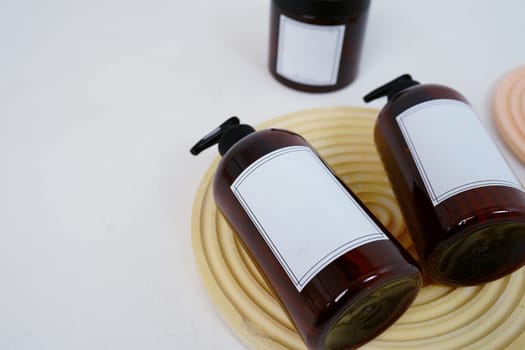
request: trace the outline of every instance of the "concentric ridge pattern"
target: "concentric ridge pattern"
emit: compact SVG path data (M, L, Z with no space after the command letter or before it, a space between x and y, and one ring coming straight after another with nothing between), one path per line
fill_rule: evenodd
M498 130L509 147L522 162L525 162L525 66L522 66L508 73L501 81L497 87L493 106L495 123Z

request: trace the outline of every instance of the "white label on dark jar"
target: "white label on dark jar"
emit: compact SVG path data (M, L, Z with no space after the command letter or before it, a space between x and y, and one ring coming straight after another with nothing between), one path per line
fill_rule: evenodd
M306 85L319 86L327 86L336 84L338 75L343 41L345 29L345 25L317 25L309 24L294 20L281 14L280 20L277 55L277 59L276 70L278 74L289 80Z
M355 248L367 243L388 238L359 205L339 181L310 148L302 146L290 146L272 152L262 157L253 163L241 173L231 186L232 191L299 292L300 290L326 266L342 255Z
M396 117L399 126L434 206L455 195L471 189L487 186L504 186L516 188L522 190L522 186L510 168L472 108L467 104L458 100L444 99L426 101L406 110Z

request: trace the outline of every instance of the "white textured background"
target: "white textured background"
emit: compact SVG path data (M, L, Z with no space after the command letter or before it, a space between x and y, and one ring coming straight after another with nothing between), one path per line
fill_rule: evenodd
M319 106L365 106L360 97L377 86L407 71L420 81L445 84L457 89L468 98L494 136L498 138L491 121L491 101L496 83L508 71L525 63L525 2L520 0L494 1L403 1L375 0L372 4L359 77L350 87L333 93L315 95L292 90L276 82L267 71L269 1L173 1L94 0L90 2L2 0L0 4L0 349L244 349L242 345L221 320L205 292L194 265L190 237L191 206L199 181L216 153L213 149L194 159L188 151L194 142L229 116L236 114L245 122L255 124L288 112ZM503 146L504 153L522 181L525 177L525 167ZM380 107L385 101L376 101L371 106Z

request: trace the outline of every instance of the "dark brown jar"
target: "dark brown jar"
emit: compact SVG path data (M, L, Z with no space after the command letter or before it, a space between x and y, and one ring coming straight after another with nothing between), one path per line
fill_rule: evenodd
M380 113L375 126L375 142L423 266L432 279L440 283L457 286L479 284L497 279L514 271L525 264L525 194L521 184L506 162L466 99L458 92L445 86L435 85L420 85L408 75L404 75L375 90L365 97L366 102L382 96L388 96L388 101Z
M370 0L336 0L330 1L308 0L273 0L271 6L269 65L272 74L279 82L296 89L311 92L326 92L340 89L350 84L357 75L367 18Z
M422 280L420 271L412 257L397 243L381 224L320 158L307 141L299 135L286 130L272 129L257 131L247 125L239 125L238 118L231 118L201 141L191 150L194 155L217 142L222 156L213 180L214 197L218 207L232 227L275 293L292 322L310 350L334 350L351 349L377 336L401 316L413 301L420 288Z

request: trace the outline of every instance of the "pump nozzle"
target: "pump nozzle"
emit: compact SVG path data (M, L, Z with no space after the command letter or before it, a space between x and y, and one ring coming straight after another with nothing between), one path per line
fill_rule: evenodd
M409 74L405 74L379 87L368 94L363 98L365 102L369 102L378 98L386 96L388 97L388 100L390 100L399 92L405 89L415 85L419 85L419 82L413 80Z
M204 150L218 143L219 145L219 151L222 156L224 153L240 139L249 134L255 131L250 125L241 124L238 118L234 116L228 119L218 127L213 130L205 136L190 149L190 154L197 155Z
M235 126L241 124L238 118L234 116L230 118L223 123L221 125L210 132L199 141L191 148L190 153L194 155L197 155L204 150L218 143L220 138L225 130L229 129L230 127Z

